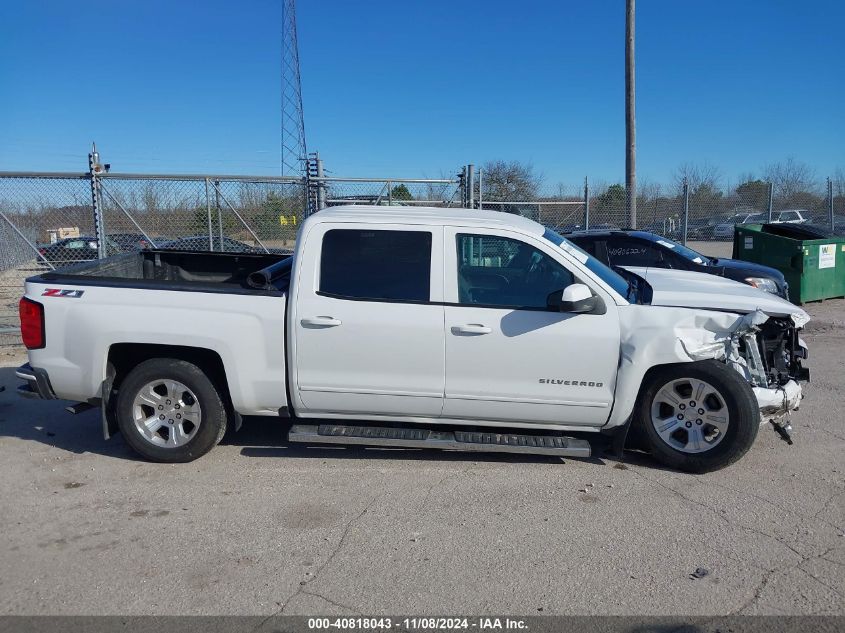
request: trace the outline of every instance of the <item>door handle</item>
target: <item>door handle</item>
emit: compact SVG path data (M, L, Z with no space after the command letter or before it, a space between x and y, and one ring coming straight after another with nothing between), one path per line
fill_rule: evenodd
M465 324L467 325L453 326L452 329L453 334L482 335L492 333L492 328L479 324Z
M327 328L340 326L343 322L341 320L328 316L318 316L316 317L305 318L301 319L301 323L304 327L317 328Z

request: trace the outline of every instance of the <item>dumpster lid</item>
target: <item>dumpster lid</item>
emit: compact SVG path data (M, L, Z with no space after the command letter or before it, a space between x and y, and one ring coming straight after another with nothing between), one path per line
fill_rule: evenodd
M814 225L804 224L777 223L762 224L762 232L796 240L809 240L824 239L834 235L829 228Z

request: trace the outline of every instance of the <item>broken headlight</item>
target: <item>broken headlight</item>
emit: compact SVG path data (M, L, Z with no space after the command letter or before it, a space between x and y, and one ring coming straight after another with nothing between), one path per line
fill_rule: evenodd
M746 283L764 291L775 294L778 294L778 289L776 284L772 279L759 277L748 277L744 279Z

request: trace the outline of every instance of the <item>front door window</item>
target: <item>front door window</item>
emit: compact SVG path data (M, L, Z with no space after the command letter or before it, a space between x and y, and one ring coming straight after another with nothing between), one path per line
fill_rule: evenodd
M546 309L548 294L565 288L574 282L573 274L546 254L527 243L505 237L463 234L457 234L458 285L458 302L462 305L479 305L483 306L534 309Z

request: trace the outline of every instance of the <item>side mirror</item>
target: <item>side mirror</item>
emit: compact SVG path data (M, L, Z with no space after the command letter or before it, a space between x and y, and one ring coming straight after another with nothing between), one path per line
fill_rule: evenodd
M569 313L587 313L592 312L596 309L598 302L598 298L594 296L586 285L579 283L574 283L564 289L553 292L548 295L547 302L548 309Z

